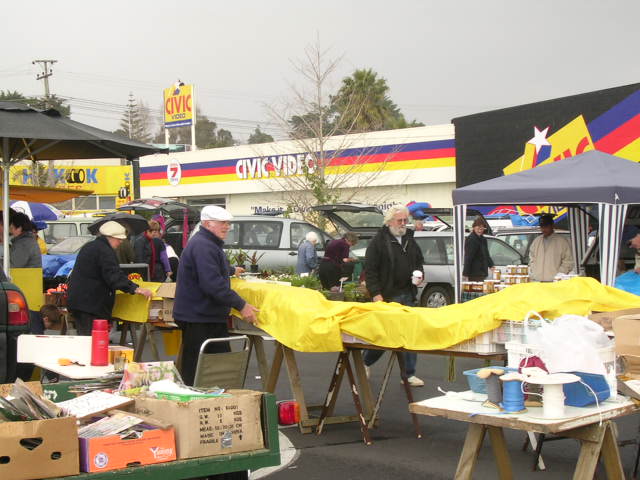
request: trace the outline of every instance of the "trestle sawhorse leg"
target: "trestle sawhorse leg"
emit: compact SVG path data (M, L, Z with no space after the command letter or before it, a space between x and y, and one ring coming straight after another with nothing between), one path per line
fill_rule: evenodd
M616 439L614 427L612 421L607 421L601 424L594 424L562 432L563 436L577 439L581 441L580 455L573 476L573 480L593 479L599 459L603 460L608 480L624 480L624 474ZM468 480L472 478L478 455L485 435L488 430L495 460L496 460L500 480L507 480L513 478L509 456L502 428L482 424L470 423L455 475L455 480Z

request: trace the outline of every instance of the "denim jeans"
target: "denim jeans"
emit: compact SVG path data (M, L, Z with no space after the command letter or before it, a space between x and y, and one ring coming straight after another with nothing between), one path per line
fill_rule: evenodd
M403 353L405 364L405 372L407 377L415 376L417 359L417 353ZM390 298L388 301L393 302L408 306L415 306L412 293L401 293ZM364 362L367 367L375 363L383 354L385 350L366 350L364 353Z

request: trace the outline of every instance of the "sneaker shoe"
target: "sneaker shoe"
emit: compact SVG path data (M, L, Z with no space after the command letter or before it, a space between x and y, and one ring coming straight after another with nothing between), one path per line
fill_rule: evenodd
M365 365L365 374L367 379L371 378L370 377L370 367Z
M424 381L414 375L407 378L408 384L413 387L420 387L424 386ZM402 379L400 383L403 383Z

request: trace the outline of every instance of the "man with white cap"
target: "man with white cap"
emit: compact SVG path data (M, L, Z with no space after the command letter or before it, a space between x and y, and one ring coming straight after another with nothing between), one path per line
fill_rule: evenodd
M178 273L173 316L182 330L181 376L186 385L193 385L200 346L206 339L228 337L227 321L231 308L237 309L246 321L255 323L257 310L230 288L230 277L242 270L231 267L223 250L224 241L231 227L232 215L222 207L211 205L203 208L201 212L201 227L189 241L181 256ZM226 352L230 351L228 342L210 344L207 349L207 353Z
M78 335L91 335L93 319L111 319L112 310L115 300L115 291L119 290L131 294L138 294L149 297L153 294L150 290L143 288L129 280L125 272L120 269L115 250L126 237L126 228L116 221L108 221L99 227L100 235L94 240L85 244L80 250L68 282L68 308L75 322Z

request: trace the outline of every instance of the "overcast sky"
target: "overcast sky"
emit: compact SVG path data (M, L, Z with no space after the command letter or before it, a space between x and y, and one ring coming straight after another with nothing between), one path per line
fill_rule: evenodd
M640 4L639 0L601 1L582 0L354 1L347 0L315 2L300 0L242 1L62 1L3 1L0 34L0 90L17 90L27 95L42 94L43 84L35 79L39 68L30 63L36 59L57 59L50 82L52 93L80 99L71 102L72 118L109 130L116 129L129 93L160 110L163 89L179 79L195 85L202 111L243 141L257 124L281 139L282 133L272 128L264 104L276 104L289 96L289 83L301 83L291 66L291 60L302 58L306 47L319 35L322 46L330 49L330 57L344 56L332 85L357 68L372 68L388 81L391 96L407 117L429 124L448 123L457 116L632 83L640 81L640 63L638 59Z

